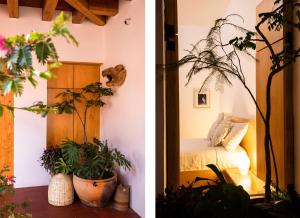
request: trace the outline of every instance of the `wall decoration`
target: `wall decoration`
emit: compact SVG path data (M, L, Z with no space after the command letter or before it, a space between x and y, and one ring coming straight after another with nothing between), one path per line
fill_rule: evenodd
M120 64L121 65L116 65L118 66L108 68L102 71L102 75L103 77L107 77L108 81L106 84L108 87L119 86L120 86L124 83L126 76L127 71L126 70L124 66Z
M194 89L193 92L194 96L193 97L193 104L195 108L209 108L210 106L210 94L209 90L204 90L200 92L199 93L200 89Z

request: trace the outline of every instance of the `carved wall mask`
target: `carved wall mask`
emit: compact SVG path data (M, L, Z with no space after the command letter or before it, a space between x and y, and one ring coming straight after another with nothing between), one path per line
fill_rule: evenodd
M102 71L102 76L107 78L108 80L106 83L107 86L109 87L120 86L124 83L126 76L127 71L126 70L124 66L120 64L121 65L116 65L118 66L108 68Z

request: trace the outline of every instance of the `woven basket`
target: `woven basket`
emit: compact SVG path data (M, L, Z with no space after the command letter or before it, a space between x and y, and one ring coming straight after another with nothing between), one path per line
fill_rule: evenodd
M72 182L71 176L64 174L57 174L52 177L48 188L48 203L54 206L66 206L72 204L74 201L74 190Z

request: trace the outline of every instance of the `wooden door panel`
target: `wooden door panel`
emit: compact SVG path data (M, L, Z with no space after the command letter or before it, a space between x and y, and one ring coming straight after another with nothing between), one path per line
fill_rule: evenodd
M91 83L98 82L100 81L100 64L78 63L64 62L62 66L55 71L57 78L48 82L48 104L52 104L58 101L60 99L55 99L55 96L64 89L67 88L78 91L80 87L81 88ZM48 115L47 130L47 145L50 146L57 145L67 138L71 139L79 143L83 143L83 128L82 123L75 112L74 114L66 115L67 114L60 115L52 114ZM99 137L100 127L100 109L93 108L88 111L87 117L87 131L88 141L92 141L93 137ZM84 105L75 105L78 107L78 111L83 120L84 109Z
M82 88L87 85L91 83L98 82L100 81L100 65L98 64L75 64L74 67L74 88Z
M56 78L48 80L48 88L73 88L74 77L73 76L73 68L74 68L73 64L69 64L65 63L63 65L58 68L53 69L52 71L56 76Z
M73 127L74 123L73 118L73 114L56 114L50 113L47 117L47 146L57 146L63 142L66 138L73 140L74 136L73 135ZM48 89L48 93L47 96L48 100L47 101L49 105L53 104L61 100L55 96L63 90L59 89Z
M0 116L0 169L1 169L6 166L9 167L10 172L9 170L8 174L13 175L14 169L14 118L12 114L4 108L4 112L2 116L1 118ZM2 104L13 105L14 101L14 98L12 94L8 94L10 95L2 96L0 94L0 101Z
M98 108L93 108L95 107L88 109L87 118L87 125L86 129L87 135L87 140L88 142L92 142L94 137L99 138L100 130L100 109ZM83 142L83 126L81 122L76 113L74 113L74 141L81 143ZM81 117L83 119L84 112L85 108L83 104L76 103L76 106Z

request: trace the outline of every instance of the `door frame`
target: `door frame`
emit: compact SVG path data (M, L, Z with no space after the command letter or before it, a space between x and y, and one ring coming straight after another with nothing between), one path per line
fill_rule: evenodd
M179 71L176 65L178 61L178 30L177 1L171 0L156 0L156 53L156 188L157 194L162 192L165 187L177 187L179 183L180 170L179 165L180 134L179 123Z

